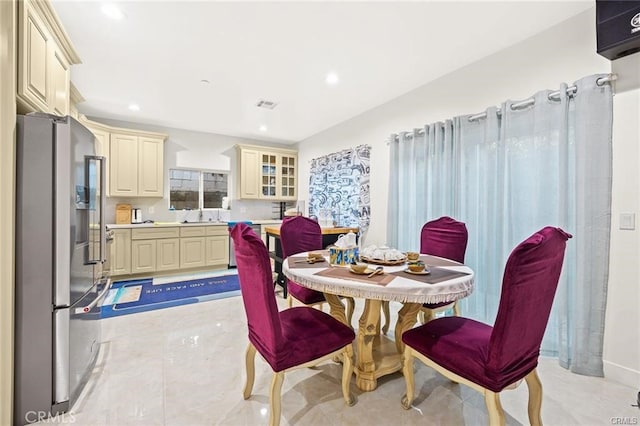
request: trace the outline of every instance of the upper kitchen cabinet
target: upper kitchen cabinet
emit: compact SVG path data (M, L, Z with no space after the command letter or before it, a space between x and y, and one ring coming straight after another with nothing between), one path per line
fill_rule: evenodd
M168 135L159 133L114 127L90 120L80 114L79 121L89 129L96 137L96 154L106 157L107 171L107 195L112 196L139 197L163 197L164 189L164 143Z
M125 133L115 132L110 135L110 186L109 190L111 196L162 197L164 190L164 158L163 154L166 135L147 133L142 134L129 132Z
M24 113L36 111L52 113L58 115L66 115L70 113L70 66L81 62L66 33L52 7L48 1L40 0L24 0L19 2L18 13L19 26L18 45L18 82L17 91L18 111Z
M70 89L69 94L70 98L69 115L77 120L81 120L81 115L78 110L77 105L85 101L85 100L73 83L72 81L70 84Z
M74 99L82 99L82 98L72 85L72 89L71 93L72 97L71 108L71 116L75 112L79 121L96 136L95 145L96 155L105 157L105 174L106 180L105 187L107 195L110 195L109 185L110 174L109 151L110 127L99 123L88 120L84 115L77 113L76 103Z
M259 199L276 201L297 199L297 152L278 148L237 145L239 163L238 167L239 173L239 199Z

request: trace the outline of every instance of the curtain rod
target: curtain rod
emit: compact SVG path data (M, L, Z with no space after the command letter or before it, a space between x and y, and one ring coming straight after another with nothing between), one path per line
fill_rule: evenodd
M535 104L534 98L530 98L523 101L511 104L510 108L513 110L523 109L530 106ZM487 117L487 112L476 114L468 117L468 121L476 121ZM570 97L574 96L578 88L574 85L569 87L568 87L566 91L568 96ZM548 98L550 100L559 100L560 91L556 91L549 93ZM497 108L496 113L497 115L501 116L502 114L501 108Z
M514 110L525 108L530 106L535 103L535 98L530 98L525 100L511 105L511 109ZM608 76L600 78L596 80L596 85L601 86L617 79L617 74L609 74ZM469 121L473 121L486 118L488 113L484 112L475 115L469 116L468 119ZM548 98L550 100L559 100L561 92L559 90L549 93ZM567 94L570 96L574 96L577 91L577 87L574 85L567 88ZM499 107L496 112L500 116L502 113Z
M525 108L535 104L535 98L530 98L523 101L512 104L510 109L515 110ZM596 80L596 84L599 86L617 80L618 76L614 72L604 77L602 77ZM488 113L484 112L467 117L469 121L474 121L486 118ZM548 98L550 100L559 100L560 90L549 93ZM567 88L567 92L569 96L574 96L577 91L577 87L574 85ZM424 127L410 132L404 132L410 134L406 136L412 137L413 133L424 134ZM499 115L503 114L500 108L498 108L496 112ZM400 136L396 135L392 140L398 140ZM443 128L445 123L440 123Z

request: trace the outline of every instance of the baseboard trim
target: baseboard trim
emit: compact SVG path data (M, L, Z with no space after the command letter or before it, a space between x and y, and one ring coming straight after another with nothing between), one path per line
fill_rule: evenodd
M605 378L631 387L635 389L640 385L640 372L624 366L606 360L603 361L604 373Z

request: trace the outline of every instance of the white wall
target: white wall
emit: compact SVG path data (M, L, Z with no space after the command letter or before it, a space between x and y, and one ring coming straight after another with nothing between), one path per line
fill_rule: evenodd
M386 235L387 201L389 172L388 147L385 142L389 134L421 126L425 124L459 115L478 112L509 99L518 100L527 98L541 89L557 89L561 82L572 82L586 75L611 72L611 62L596 54L595 10L591 9L549 30L416 89L396 99L318 134L299 143L299 182L308 182L310 160L321 155L366 143L372 145L371 162L371 225L366 244L385 243ZM638 248L640 244L637 231L618 231L617 218L620 211L637 212L639 196L638 159L638 91L616 95L614 122L614 190L611 277L609 288L609 304L605 336L605 358L607 365L607 373L617 380L636 386L640 379L638 300L639 276ZM308 188L301 185L299 189L302 200L308 198ZM617 368L618 375L610 372Z
M640 233L636 230L619 230L621 213L632 213L637 216L640 206L640 171L638 167L640 161L640 53L613 62L612 70L618 74L619 79L616 85L616 94L614 98L613 161L612 230L610 261L610 274L605 325L604 365L606 377L628 384L637 388L640 383L640 307ZM640 227L640 217L635 217L636 228Z
M266 201L247 201L235 200L235 184L233 180L236 166L234 145L243 144L291 148L291 147L258 140L246 139L224 135L207 133L129 122L105 119L97 117L90 117L91 120L113 126L164 133L170 135L165 143L164 160L165 178L168 179L168 170L172 168L193 168L217 171L230 171L229 191L231 198L231 211L225 219L273 219L273 203ZM164 198L143 198L111 197L107 198L106 219L107 223L115 223L115 206L119 203L132 204L133 207L142 208L143 220L168 221L184 221L183 212L177 212L169 211L168 193L170 189L165 181Z

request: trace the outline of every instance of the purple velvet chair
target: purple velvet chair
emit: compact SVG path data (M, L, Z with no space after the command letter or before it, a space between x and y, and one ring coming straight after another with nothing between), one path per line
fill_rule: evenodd
M321 228L317 222L309 218L301 216L294 216L292 217L285 217L280 228L280 238L283 258L304 252L323 249ZM306 305L322 305L325 301L324 293L306 288L288 279L287 278L288 300L288 306L291 307L293 303L293 298ZM347 302L346 317L349 325L351 324L355 303L353 297L345 297Z
M571 236L559 228L545 227L518 245L511 253L505 267L498 313L493 327L474 320L456 316L439 318L404 333L401 340L405 343L403 370L408 391L402 400L403 408L410 409L414 397L413 361L415 357L453 381L467 385L483 393L489 414L490 425L504 425L504 414L500 403L499 394L503 389L515 387L524 378L529 389L528 413L531 425L541 425L542 386L536 372L540 347L547 324L560 275L567 241Z
M251 395L255 376L254 361L257 350L271 367L274 373L270 389L270 425L279 425L281 413L281 389L285 372L314 365L341 355L343 361L342 382L342 393L347 404L352 406L355 400L348 391L353 371L353 350L352 345L355 335L350 328L322 311L307 307L296 307L279 312L272 285L270 261L267 250L262 240L245 224L240 223L231 228L230 235L233 240L241 291L247 319L249 344L245 356L247 378L243 393L244 399L248 399Z
M444 216L435 220L426 222L421 231L421 238L420 253L436 256L452 260L460 263L464 263L464 261L468 238L468 232L465 224L447 216ZM454 315L459 316L460 312L457 302L448 303L448 302L433 304L424 304L422 310L422 323L427 322L434 318L437 313L453 308Z
M428 222L423 225L421 232L421 236L420 253L432 255L452 260L463 264L468 240L468 232L465 224L447 216L442 217ZM421 310L421 322L425 323L433 319L437 313L453 309L454 315L459 316L460 314L457 302L445 302L433 304L424 304ZM385 320L385 324L382 330L385 335L389 327L390 320L389 303L384 301L382 305Z

